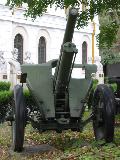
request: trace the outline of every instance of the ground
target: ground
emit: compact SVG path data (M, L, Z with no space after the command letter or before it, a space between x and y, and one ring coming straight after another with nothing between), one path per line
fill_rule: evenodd
M26 127L25 135L25 139L24 150L22 153L16 153L12 151L11 144L11 126L10 126L6 123L0 125L0 154L1 160L38 160L90 160L120 160L120 126L118 121L117 120L118 124L115 128L115 135L114 142L112 143L106 144L102 141L97 142L95 141L92 127L92 124L87 125L82 133L69 131L71 130L62 132L62 134L59 134L55 132L51 131L47 131L43 133L39 133L32 128L30 124Z

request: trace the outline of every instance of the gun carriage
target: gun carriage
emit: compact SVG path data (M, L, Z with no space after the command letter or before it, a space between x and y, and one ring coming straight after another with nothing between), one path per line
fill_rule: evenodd
M103 139L107 142L111 142L113 140L114 132L114 96L109 88L105 85L98 85L95 91L93 98L93 109L92 113L89 118L83 121L83 115L85 110L86 104L88 104L90 92L93 84L92 73L96 73L97 69L96 65L92 64L74 64L76 55L78 51L75 45L72 41L75 25L78 13L77 9L71 7L69 14L65 32L63 42L61 46L60 56L58 60L52 60L46 63L40 64L27 64L21 65L22 74L21 77L21 81L22 85L16 85L14 88L14 99L15 103L13 111L13 119L12 123L13 133L13 147L14 151L20 152L23 148L24 138L24 132L27 121L31 122L32 126L42 132L48 130L54 130L60 133L64 130L70 129L73 131L81 131L86 124L92 120L93 122L93 127L96 139ZM33 116L28 116L30 111L26 108L23 92L23 83L26 83L31 94L35 102L35 106L32 107ZM71 75L74 68L85 68L85 78L72 78ZM52 69L55 68L55 72L56 73L52 74Z

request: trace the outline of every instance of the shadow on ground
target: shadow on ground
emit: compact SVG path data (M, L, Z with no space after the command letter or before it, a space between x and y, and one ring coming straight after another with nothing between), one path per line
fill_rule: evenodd
M24 155L28 155L36 154L40 153L38 154L46 152L54 151L56 149L54 147L47 144L43 144L39 145L26 145L24 146L24 150L21 152L17 154ZM10 155L12 156L18 152L14 152L12 148L10 148Z

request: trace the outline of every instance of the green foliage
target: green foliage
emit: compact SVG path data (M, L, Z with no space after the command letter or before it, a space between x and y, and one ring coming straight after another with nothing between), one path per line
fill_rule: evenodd
M10 100L12 96L12 91L1 91L0 94L0 105L6 103L7 104Z
M119 43L120 39L119 35L120 27L120 14L119 10L113 9L114 10L105 11L101 14L100 14L99 18L100 26L100 34L97 36L100 50L100 54L102 59L102 64L111 64L115 63L120 62L120 54Z
M109 83L109 78L108 77L104 77L106 78L104 79L105 83L108 87L112 89L113 93L116 92L117 88L117 83L113 82L115 83Z
M0 81L0 91L8 91L10 88L10 84L11 86L10 82L8 82Z
M9 90L10 91L1 91L0 94L0 122L4 122L6 117L10 115L12 110L13 104L13 91ZM24 94L26 106L27 108L28 106L31 107L33 106L34 102L31 95L30 94L28 90L24 90Z
M116 39L116 35L118 31L119 27L119 25L115 22L117 21L113 21L110 23L101 25L100 28L100 34L98 35L99 41L99 47L103 49L103 48L107 48L107 49L111 48L112 44L113 46L113 41L114 43Z
M114 64L120 62L120 54L114 54L111 49L107 49L103 50L103 51L101 55L101 62L103 65L108 64Z
M92 89L95 90L98 84L98 80L96 79L93 80L93 85Z
M12 91L1 91L0 94L0 122L3 122L5 118L5 117L9 111L11 103L12 93Z
M114 93L117 89L117 84L115 83L111 84L109 84L109 86L112 90Z
M91 108L93 104L93 98L94 92L98 84L98 80L96 79L93 80L93 85L90 91L88 98L88 102L87 103L88 109L92 109Z
M8 90L10 89L10 82L2 82L1 80L0 85L0 122L3 122L6 115L10 106L11 99L12 95L12 91Z

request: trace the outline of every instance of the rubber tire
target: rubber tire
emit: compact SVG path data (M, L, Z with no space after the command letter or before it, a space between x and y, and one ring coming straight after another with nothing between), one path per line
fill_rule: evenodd
M115 99L114 95L112 91L108 86L104 84L99 84L101 85L98 85L95 91L93 99L93 116L94 114L93 122L93 126L95 138L97 140L105 140L105 142L109 143L113 141L114 137L114 133L115 119Z
M13 111L14 113L14 121L12 123L12 134L13 150L16 152L22 152L23 148L24 139L25 123L25 103L24 99L23 90L22 86L18 85L17 84L14 88L14 106L15 106L13 110L15 111Z

